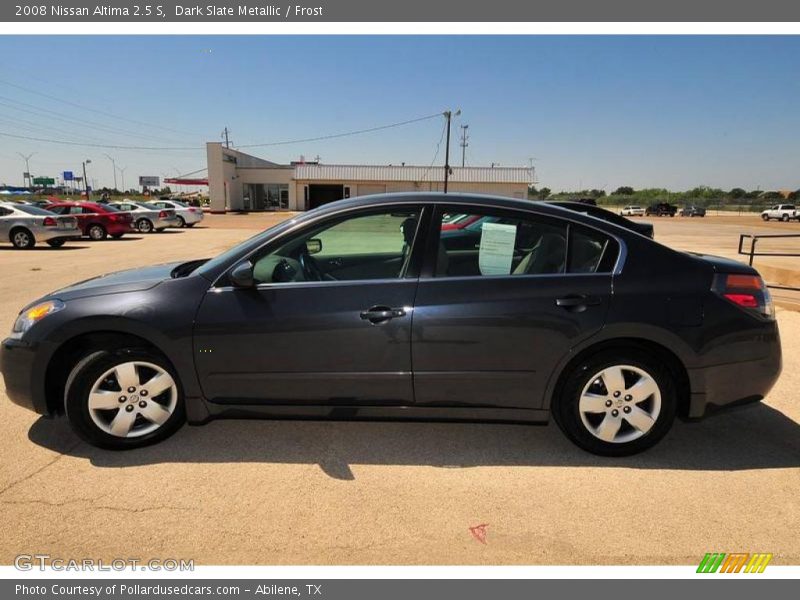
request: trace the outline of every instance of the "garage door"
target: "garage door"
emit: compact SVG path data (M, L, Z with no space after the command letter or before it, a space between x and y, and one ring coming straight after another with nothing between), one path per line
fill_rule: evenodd
M359 184L357 187L357 191L356 195L361 196L386 193L386 185L368 184Z

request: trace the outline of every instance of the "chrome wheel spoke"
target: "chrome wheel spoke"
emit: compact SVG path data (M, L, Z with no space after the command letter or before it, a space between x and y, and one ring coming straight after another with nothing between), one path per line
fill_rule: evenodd
M608 442L613 442L621 426L621 422L618 418L614 418L610 414L605 417L596 430L596 435L601 439Z
M633 401L637 403L644 401L659 391L656 382L651 378L643 375L637 382L625 392L633 397Z
M599 413L605 412L607 409L606 403L608 399L607 396L595 394L588 392L586 392L581 395L579 406L580 412Z
M610 394L616 391L622 392L625 388L625 381L622 369L617 366L613 367L610 367L604 370L600 375L601 379L602 379L608 393Z
M142 388L147 390L150 397L156 397L168 389L170 389L174 384L172 377L168 374L163 372L157 374L142 385Z
M89 401L89 408L93 410L107 410L119 408L120 404L118 399L121 393L117 392L104 390L96 390L90 394Z
M137 387L140 385L139 381L138 372L134 363L124 363L117 366L114 371L117 381L123 392L130 387Z
M133 425L136 415L134 411L127 411L123 409L120 409L117 414L111 422L109 427L112 434L121 437L126 437Z
M647 412L637 406L633 406L631 412L624 415L625 420L632 426L640 432L645 433L651 429L655 421Z
M164 423L170 417L171 413L165 407L154 401L149 401L145 407L140 409L139 413L150 422L160 425Z

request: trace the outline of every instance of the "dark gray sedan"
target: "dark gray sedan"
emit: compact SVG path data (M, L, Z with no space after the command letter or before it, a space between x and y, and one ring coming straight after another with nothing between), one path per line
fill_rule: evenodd
M571 440L592 453L619 456L642 451L662 439L677 416L693 420L722 407L761 400L776 382L782 365L779 336L769 292L754 268L728 259L677 252L622 226L554 205L485 196L454 194L397 194L337 201L282 223L216 257L113 273L57 291L23 308L0 352L0 366L10 400L43 414L66 414L79 437L103 448L133 448L165 439L187 421L197 424L219 417L455 420L542 423L552 417ZM470 215L481 225L475 237L440 230L446 214Z

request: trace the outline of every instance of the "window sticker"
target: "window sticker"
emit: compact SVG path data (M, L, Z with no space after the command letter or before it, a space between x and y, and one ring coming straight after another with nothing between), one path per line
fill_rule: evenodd
M483 223L479 252L479 268L482 275L510 275L515 243L517 226L512 224Z

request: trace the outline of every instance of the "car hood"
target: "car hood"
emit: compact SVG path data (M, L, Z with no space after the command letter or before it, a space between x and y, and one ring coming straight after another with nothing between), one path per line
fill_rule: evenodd
M171 272L185 261L181 261L146 267L114 272L79 282L58 290L47 296L51 298L57 298L65 301L80 298L105 294L141 291L149 289L157 285L163 281L171 278Z
M716 272L727 273L758 274L756 269L744 263L728 258L712 255L690 252L685 253L706 263L710 263Z

